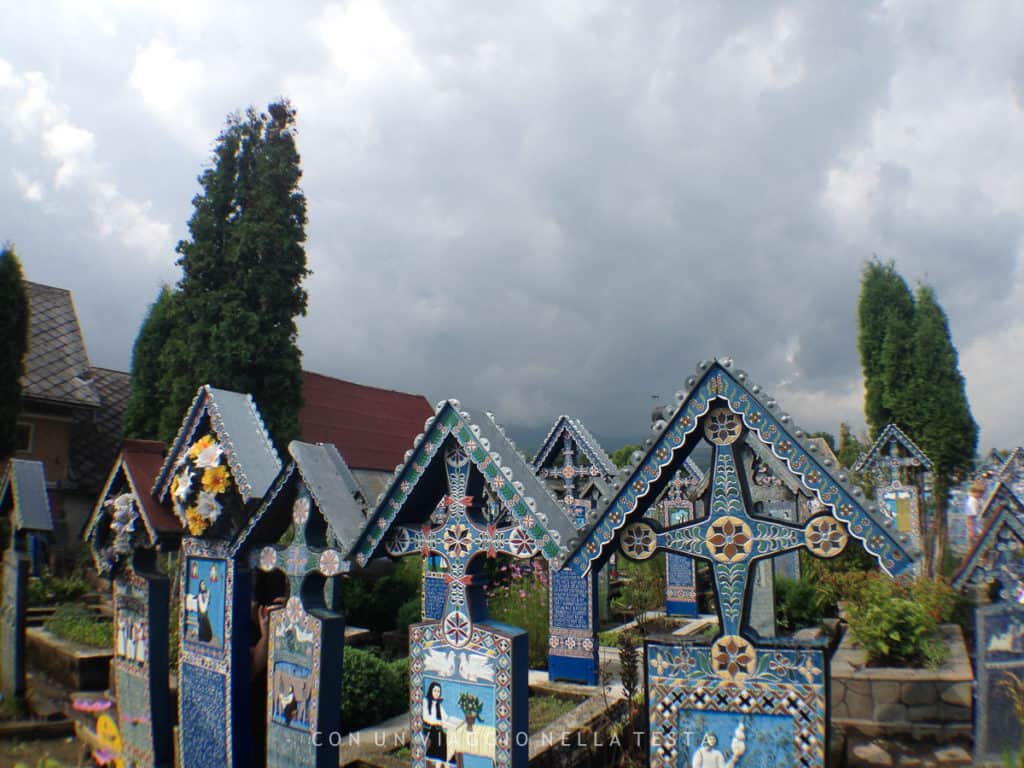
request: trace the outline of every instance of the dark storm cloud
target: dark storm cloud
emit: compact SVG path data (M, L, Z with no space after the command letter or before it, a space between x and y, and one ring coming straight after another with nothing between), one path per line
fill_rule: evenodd
M666 402L698 359L729 353L808 427L835 430L840 420L861 421L855 322L860 269L873 252L896 261L910 282L925 278L937 288L962 349L973 403L988 444L1019 443L1022 423L994 416L993 351L1024 342L1018 332L1020 209L1024 147L1016 138L1000 158L991 147L1020 115L1020 60L1003 9L982 7L940 20L912 3L847 4L567 4L495 9L441 3L387 4L367 1L249 13L199 4L125 13L103 8L48 28L54 8L43 9L0 47L11 72L0 88L8 113L25 98L27 74L37 70L46 81L50 112L18 132L13 118L0 122L0 146L10 149L11 173L0 181L0 202L19 212L9 236L21 246L31 278L73 288L95 363L125 367L137 323L161 280L175 279L173 244L184 235L196 179L227 111L287 93L297 106L309 213L310 311L300 330L307 368L368 383L460 398L492 409L506 424L536 427L568 411L612 439L644 434L654 394ZM55 148L32 138L32 126L52 129L63 121L93 135L76 178L58 188ZM120 212L128 224L104 229L102 221Z

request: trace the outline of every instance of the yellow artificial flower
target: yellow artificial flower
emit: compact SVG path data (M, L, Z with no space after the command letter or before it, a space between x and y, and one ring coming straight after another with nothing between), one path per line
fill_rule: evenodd
M197 536L202 535L209 526L209 522L200 515L196 506L191 506L186 511L186 519L189 531L192 535Z
M216 494L221 494L227 489L229 480L227 468L223 466L218 466L211 468L205 469L202 478L202 487L205 492Z
M172 499L177 497L177 491L179 483L179 476L175 475L172 481L170 488L170 494Z
M215 443L213 436L208 434L197 441L188 451L188 455L192 460L196 459L201 452Z

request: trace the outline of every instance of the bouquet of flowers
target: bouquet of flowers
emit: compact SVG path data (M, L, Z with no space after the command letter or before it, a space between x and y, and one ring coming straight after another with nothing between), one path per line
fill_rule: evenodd
M171 495L176 515L183 520L191 535L202 536L220 518L224 510L224 495L231 483L231 478L224 460L223 448L212 434L207 434L194 443L180 462L171 484Z

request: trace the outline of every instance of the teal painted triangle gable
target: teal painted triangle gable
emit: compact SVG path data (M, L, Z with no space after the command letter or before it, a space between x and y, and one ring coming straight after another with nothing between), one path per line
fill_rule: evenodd
M398 466L388 488L379 500L354 546L352 557L358 565L363 566L375 557L385 554L383 542L432 466L443 461L443 445L450 436L460 444L504 510L530 535L545 558L560 566L568 555L570 542L575 530L560 506L541 485L529 466L490 415L480 412L470 413L452 399L441 403L435 416L427 420L424 433L417 437L403 464ZM421 518L426 519L436 502L446 494L443 480L427 490L432 503L418 511Z
M761 441L798 481L803 492L818 499L877 560L883 569L892 576L908 572L913 566L913 554L909 543L900 541L875 510L863 500L863 491L847 484L846 473L829 458L818 456L817 447L805 442L803 432L794 426L788 414L783 413L774 399L765 395L759 386L750 382L746 373L735 369L729 360L700 363L697 375L690 377L676 397L678 406L665 408L665 418L655 423L652 435L645 443L645 453L629 472L618 479L613 494L597 515L566 564L580 574L611 555L617 545L617 534L629 521L638 519L655 502L663 488L701 440L697 427L714 403L723 404L740 417L753 438Z

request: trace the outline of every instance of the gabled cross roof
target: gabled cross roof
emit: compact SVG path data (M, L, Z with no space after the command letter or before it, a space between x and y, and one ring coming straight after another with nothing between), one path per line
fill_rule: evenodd
M146 541L145 546L152 548L161 543L176 544L182 536L182 525L166 507L158 502L152 495L153 486L163 463L163 443L158 441L127 439L124 443L107 477L105 484L84 531L83 538L92 545L101 522L104 518L104 505L125 486L132 495L145 531Z
M888 454L885 450L889 444L894 442L903 447L907 454L919 464L924 471L932 471L933 467L932 462L922 450L895 424L890 423L884 427L870 447L856 462L851 469L854 473L872 469L885 461Z
M999 557L1000 548L1016 540L1018 547L1024 548L1024 505L1002 481L997 481L982 508L981 518L986 520L985 526L967 554L952 580L952 585L959 589L970 583L977 583L991 579L1000 580L1000 576L1014 580L1019 584L1024 583L1024 561L1017 560L1013 552L1002 552L1006 557ZM994 550L997 554L994 559L989 556Z
M30 460L12 459L8 463L0 482L0 508L5 508L9 503L12 510L12 523L15 530L47 532L54 529L46 486L44 466L42 462Z
M597 440L580 420L562 414L556 421L541 445L532 463L535 471L539 471L549 459L560 451L562 435L567 432L586 457L590 464L596 467L604 477L611 477L618 471L614 463Z
M153 488L153 494L160 502L166 502L174 472L204 419L209 416L210 428L222 446L235 486L243 504L263 498L280 471L281 463L252 396L203 385L199 389L173 443Z
M397 466L388 488L381 496L355 546L353 556L360 566L384 552L383 540L400 515L404 522L422 522L445 494L443 446L449 436L461 445L501 506L534 540L540 553L559 567L569 554L569 542L576 532L575 527L558 502L551 495L490 413L466 408L454 399L439 402L435 415L427 420L424 433L417 436L403 463ZM409 512L407 508L414 491L419 494L415 511Z
M595 517L595 521L575 543L568 565L581 574L611 554L619 529L655 502L674 471L702 439L696 428L713 403L724 404L739 417L754 439L762 442L798 480L804 493L818 498L877 559L887 572L894 575L907 571L912 565L909 542L903 544L873 503L862 502L863 492L849 483L845 472L830 458L820 456L820 451L780 408L775 399L769 396L729 359L700 362L696 375L689 377L676 395L677 406L665 406L663 419L655 422L651 436L645 442L645 453L632 469L617 480L615 492Z
M255 538L259 538L269 509L276 503L283 489L291 479L298 477L305 485L316 507L324 517L344 557L348 557L366 523L368 508L360 487L335 446L331 444L312 444L293 440L287 448L292 460L281 472L247 527L234 544L232 555Z
M998 475L999 479L1006 481L1016 476L1014 479L1024 476L1024 448L1018 446L1010 454L999 470Z

